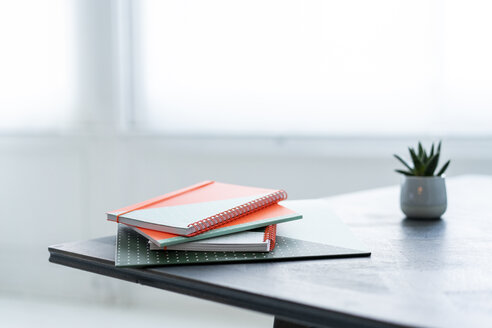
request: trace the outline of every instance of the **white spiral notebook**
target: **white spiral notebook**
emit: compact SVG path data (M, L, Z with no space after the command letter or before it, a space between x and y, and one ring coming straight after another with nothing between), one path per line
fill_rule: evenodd
M246 231L207 239L200 240L164 247L159 246L149 241L150 250L154 251L159 250L201 251L205 251L248 252L267 252L273 250L275 246L276 229L276 225L271 225L265 228L261 228L250 231ZM138 232L138 228L134 230Z

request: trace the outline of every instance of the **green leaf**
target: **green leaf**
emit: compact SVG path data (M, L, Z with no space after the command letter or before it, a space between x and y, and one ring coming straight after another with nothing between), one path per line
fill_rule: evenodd
M431 149L429 157L432 157L434 154L434 143L432 143Z
M450 160L448 160L443 166L440 170L436 175L436 176L440 176L443 175L447 168L450 163Z
M425 154L424 150L420 141L418 143L418 156L421 160L425 158Z
M431 157L425 169L424 176L433 176L433 174L437 167L439 159L439 154L435 154L435 155Z
M416 154L414 150L414 149L409 147L409 151L414 165L414 175L421 176L423 175L424 165L420 159Z
M439 143L437 149L437 153L439 154L441 150L441 145L442 141L439 141Z
M399 156L396 154L392 155L397 159L407 168L411 171L413 171L413 168L404 160Z
M407 171L401 170L396 169L395 171L402 174L406 176L412 176L415 174L411 174L413 173Z

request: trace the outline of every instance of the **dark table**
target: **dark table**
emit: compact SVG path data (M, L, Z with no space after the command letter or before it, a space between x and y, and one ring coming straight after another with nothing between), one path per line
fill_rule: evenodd
M260 263L180 266L143 269L119 268L114 266L115 237L108 237L79 242L50 246L50 261L56 263L104 275L265 313L275 316L275 327L319 326L336 327L492 327L492 176L464 176L447 180L449 208L441 220L422 221L405 219L399 209L399 187L391 187L326 198L333 209L372 250L371 258L331 259Z

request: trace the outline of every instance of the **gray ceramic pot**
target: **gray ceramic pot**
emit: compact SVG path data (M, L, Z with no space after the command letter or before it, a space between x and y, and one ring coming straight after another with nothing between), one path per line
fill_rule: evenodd
M429 219L438 218L446 211L447 205L447 197L444 177L422 177L404 176L401 186L400 204L403 212L407 217L412 218Z

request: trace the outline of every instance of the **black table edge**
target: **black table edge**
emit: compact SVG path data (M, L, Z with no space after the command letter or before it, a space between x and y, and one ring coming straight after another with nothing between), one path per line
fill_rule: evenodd
M275 316L276 320L288 322L309 327L344 327L349 328L353 327L374 328L379 327L383 328L388 327L396 328L401 327L409 327L404 325L380 321L341 312L328 310L282 300L267 296L254 294L196 281L146 269L120 268L114 266L114 262L80 256L76 257L72 254L67 254L55 248L49 248L50 256L48 261L58 264L139 284L195 297L255 311Z

